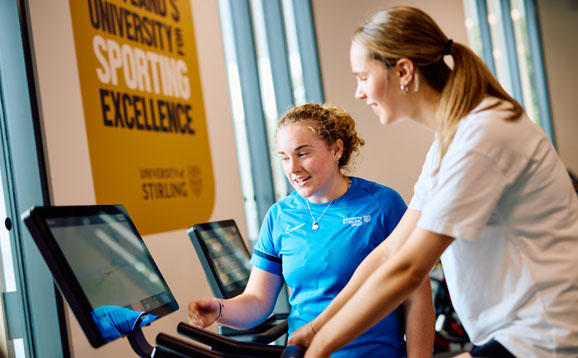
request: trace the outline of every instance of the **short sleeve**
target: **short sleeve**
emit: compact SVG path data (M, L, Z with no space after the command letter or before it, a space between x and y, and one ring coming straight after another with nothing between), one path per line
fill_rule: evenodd
M415 210L421 211L427 201L428 195L428 191L435 183L436 177L432 175L434 170L434 165L437 165L439 155L439 151L436 140L431 146L427 154L418 180L414 186L414 193L408 206Z
M388 187L384 194L379 198L380 204L384 209L385 213L385 221L384 226L386 231L385 233L385 237L389 236L395 228L403 216L407 208L407 207L401 195L394 190L389 188Z
M276 248L276 243L273 237L273 208L271 208L262 224L259 236L259 239L254 248L253 254L250 263L254 266L265 271L278 275L282 275L282 261Z
M421 216L417 225L423 229L461 239L476 240L487 223L496 207L499 200L508 183L503 173L492 159L475 151L456 151L445 156L440 170L437 174L437 181L429 194L429 198L423 205Z

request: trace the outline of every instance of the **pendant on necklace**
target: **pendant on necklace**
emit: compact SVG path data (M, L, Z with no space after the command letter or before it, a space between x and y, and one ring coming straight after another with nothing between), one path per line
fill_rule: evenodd
M317 222L314 222L312 226L313 231L314 230L318 230L319 228L319 226Z

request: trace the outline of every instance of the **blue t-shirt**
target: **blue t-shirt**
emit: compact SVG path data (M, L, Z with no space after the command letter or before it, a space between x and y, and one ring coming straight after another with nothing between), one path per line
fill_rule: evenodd
M327 209L319 221L319 230L312 230L313 222L305 200L294 191L286 198L273 205L269 210L261 228L259 240L255 247L251 262L255 267L278 275L282 275L290 290L289 302L291 306L291 312L289 318L289 335L310 321L322 312L345 286L362 260L391 233L406 210L406 205L400 195L390 188L359 178L352 177L352 185L344 195L336 200L328 208L328 203L310 203L311 211L316 220ZM333 354L332 357L401 357L401 343L396 315L394 311L377 324L341 350Z

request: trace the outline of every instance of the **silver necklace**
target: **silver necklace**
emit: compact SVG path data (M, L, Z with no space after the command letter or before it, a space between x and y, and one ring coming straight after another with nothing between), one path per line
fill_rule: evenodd
M305 198L308 208L310 214L313 221L312 228L314 230L318 230L319 228L319 221L324 214L331 205L332 203L335 199L331 200L330 202L319 217L318 218L316 221L315 219L310 208L310 206L309 202L307 198Z

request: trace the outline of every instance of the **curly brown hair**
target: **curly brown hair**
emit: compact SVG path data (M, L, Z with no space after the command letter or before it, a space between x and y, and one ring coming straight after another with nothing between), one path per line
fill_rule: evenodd
M277 131L285 126L296 123L307 125L313 130L314 134L323 140L328 146L332 146L340 138L343 142L343 152L338 164L341 169L349 165L353 153L359 153L360 147L364 145L365 141L359 137L355 128L355 121L344 109L325 104L307 103L291 109L282 116L279 121L277 127Z

